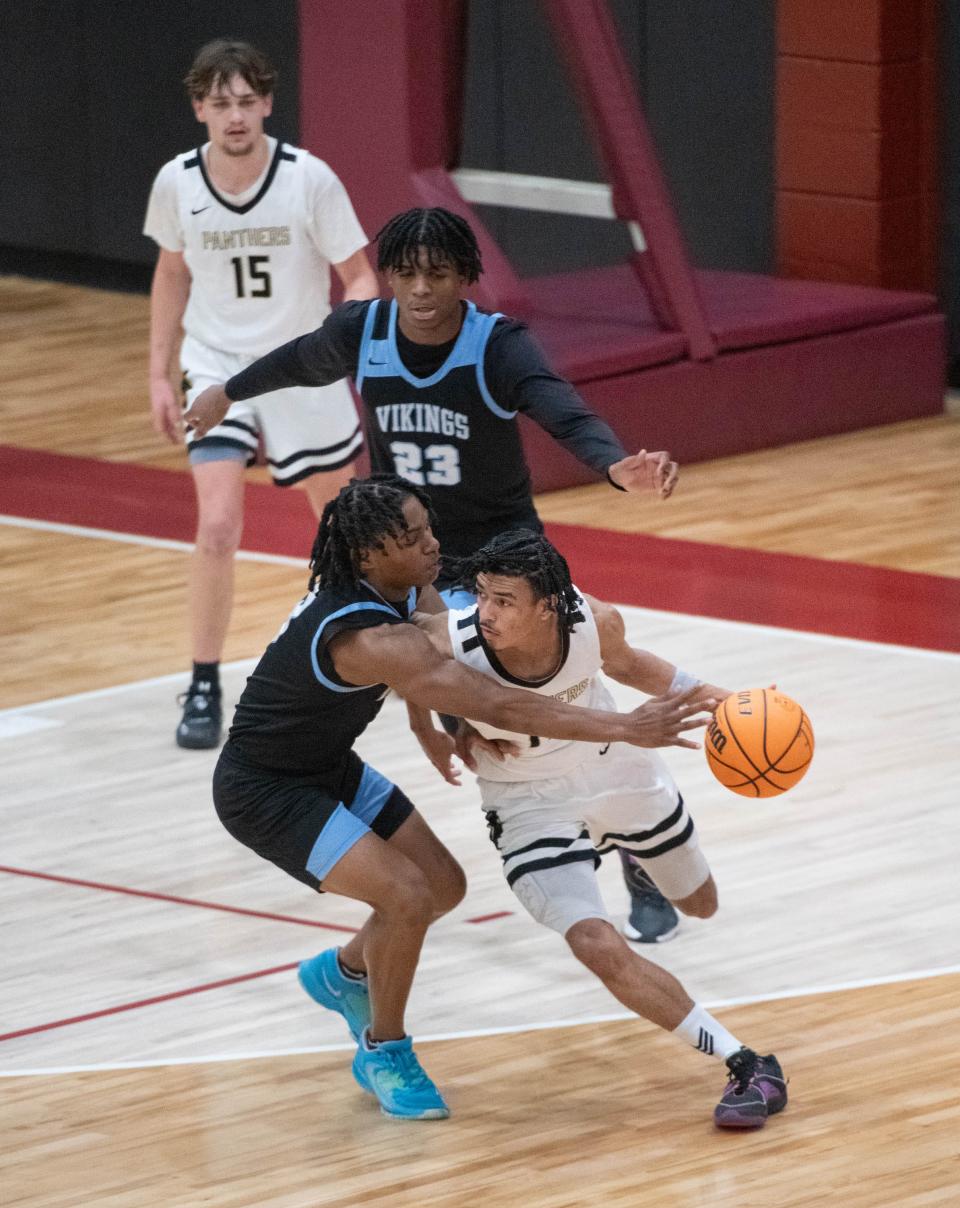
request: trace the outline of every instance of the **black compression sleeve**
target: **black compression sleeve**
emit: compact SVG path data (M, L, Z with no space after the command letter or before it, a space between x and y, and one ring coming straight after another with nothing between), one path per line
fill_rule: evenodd
M359 352L368 301L351 301L335 308L320 328L299 337L268 353L228 380L225 387L227 395L232 401L239 401L291 386L315 386L326 385L356 373Z
M605 477L610 465L627 455L610 426L592 412L573 386L550 368L541 349L524 325L512 320L500 320L491 334L485 355L484 370L488 387L495 401L505 409L523 412L590 468Z

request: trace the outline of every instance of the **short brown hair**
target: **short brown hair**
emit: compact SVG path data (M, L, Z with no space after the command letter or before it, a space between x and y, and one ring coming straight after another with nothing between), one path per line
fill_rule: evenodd
M226 86L233 75L240 75L257 94L264 97L273 93L277 78L277 72L266 55L248 43L231 39L216 39L203 46L198 52L184 82L189 95L194 100L201 100L208 95L218 86Z

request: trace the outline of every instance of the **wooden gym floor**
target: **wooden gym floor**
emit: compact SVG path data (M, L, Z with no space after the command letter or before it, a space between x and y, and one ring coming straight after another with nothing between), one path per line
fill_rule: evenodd
M230 840L213 815L208 784L216 754L179 752L171 739L189 655L185 629L185 547L129 526L122 500L97 528L45 521L40 508L10 506L0 526L3 695L0 699L0 951L5 977L0 1029L0 1201L5 1205L261 1205L680 1205L952 1205L960 1201L957 1029L957 773L960 622L938 626L936 640L889 643L889 619L915 598L952 608L960 573L960 420L948 409L944 416L686 468L669 504L614 498L605 486L575 489L539 501L589 575L591 551L622 539L638 558L623 568L623 602L632 640L732 688L774 681L805 704L817 732L817 756L805 781L783 799L751 804L718 788L697 752L669 752L720 887L721 911L710 921L685 920L676 939L653 952L746 1043L778 1053L791 1079L791 1106L755 1136L717 1134L710 1114L724 1082L722 1068L625 1012L567 955L560 940L529 923L502 881L471 783L452 791L420 763L393 702L363 740L363 754L404 787L464 865L471 886L465 903L430 933L409 1016L423 1062L451 1099L451 1121L405 1125L383 1119L352 1083L342 1023L314 1007L296 986L295 963L358 926L364 911L338 898L317 898ZM104 461L128 467L132 495L148 469L186 473L181 452L158 444L145 420L146 299L6 278L0 281L0 414L5 448L86 459L93 492ZM229 699L305 585L303 559L255 554L238 564L238 600L225 658ZM633 583L659 576L648 534L668 539L678 597L714 550L740 575L728 613L637 607ZM749 603L786 564L809 568L808 626L757 624ZM854 638L837 622L855 563L878 592ZM615 919L626 906L616 867L608 860L600 874ZM61 487L53 476L40 485L52 499Z

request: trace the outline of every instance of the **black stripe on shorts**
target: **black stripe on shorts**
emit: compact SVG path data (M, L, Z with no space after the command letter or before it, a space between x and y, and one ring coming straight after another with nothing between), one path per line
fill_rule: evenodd
M641 857L654 858L678 847L687 842L694 830L693 818L689 818L687 824L681 832L660 844L645 848L631 847L627 849L631 854ZM642 841L643 835L635 836L627 834L611 833L604 834L597 848L603 855L626 842L634 843Z
M527 862L510 872L506 878L508 885L512 887L521 876L540 870L559 867L571 863L592 860L595 868L600 867L600 859L594 849L568 852L552 857Z
M580 833L574 838L545 838L534 841L520 848L511 851L503 855L502 859L506 861L528 852L546 847L569 847L574 843L584 839L589 840L589 835L586 829L582 829Z
M358 424L349 437L324 447L303 449L283 459L268 459L268 463L272 468L281 469L286 467L303 458L326 455L339 451L354 442L361 434L361 429Z

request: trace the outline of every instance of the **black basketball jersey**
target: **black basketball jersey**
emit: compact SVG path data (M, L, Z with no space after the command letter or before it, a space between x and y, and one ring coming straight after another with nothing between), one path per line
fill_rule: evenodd
M404 364L397 345L397 304L373 301L366 313L355 379L365 406L372 469L396 473L427 490L437 516L444 555L468 555L492 535L512 526L541 527L532 504L530 479L517 428L517 413L498 404L489 391L484 377L484 355L490 335L501 315L483 312L468 301L461 329L444 363L428 377L418 377Z
M611 429L588 409L572 385L554 373L523 324L464 302L464 321L456 339L442 346L422 345L405 338L398 327L396 302L344 302L316 329L267 354L226 382L227 397L236 402L285 387L325 385L352 375L362 398L367 441L374 470L397 473L427 490L439 521L439 536L445 557L467 556L504 529L520 527L540 529L517 425L520 412L546 431L583 463L602 475L626 454ZM442 571L438 586L449 582Z
M390 604L365 583L355 591L321 589L304 597L294 609L250 676L237 707L227 743L230 752L246 763L290 775L312 775L335 771L360 735L379 712L388 689L384 684L351 685L336 674L328 647L334 637L346 630L403 623L412 611L417 594L413 588L406 603Z

